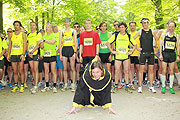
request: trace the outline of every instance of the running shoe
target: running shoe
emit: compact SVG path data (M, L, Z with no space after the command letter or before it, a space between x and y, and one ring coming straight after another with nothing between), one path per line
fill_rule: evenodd
M59 87L61 90L63 87L63 82L60 82Z
M4 81L3 79L0 81L2 86L4 87L7 86L7 81Z
M130 89L135 91L137 89L132 85L130 85Z
M19 90L19 87L15 86L14 86L12 90L10 91L14 93L18 90Z
M44 84L41 82L40 82L38 83L38 87L40 87Z
M142 82L145 87L147 84L147 80L143 80L143 82Z
M112 93L117 93L118 89L117 87L112 87L111 92Z
M166 87L162 87L161 93L164 94L165 94Z
M31 89L31 93L34 94L38 91L38 87L36 86L35 86Z
M27 89L28 88L27 83L24 83L24 88Z
M63 91L63 92L67 90L67 83L65 83L63 88L60 90Z
M50 88L48 87L44 87L41 91L41 92L45 92L50 90Z
M156 93L156 89L155 91L154 87L149 87L149 91L153 92L151 93Z
M53 93L57 93L57 88L55 87L53 87Z
M169 90L171 94L175 94L175 92L173 88L169 88Z
M8 85L10 88L14 88L13 87L11 83L8 83Z
M127 87L127 88L124 89L129 93L133 93L131 89L132 88Z
M22 85L20 88L20 91L18 92L23 93L24 91L24 87Z
M0 83L0 91L2 89L2 85Z
M71 92L75 92L76 88L75 90L75 84L73 82L71 85L72 90L71 88Z
M142 93L142 86L140 87L138 87L138 93Z
M123 88L123 84L121 82L118 88L118 89L122 89Z

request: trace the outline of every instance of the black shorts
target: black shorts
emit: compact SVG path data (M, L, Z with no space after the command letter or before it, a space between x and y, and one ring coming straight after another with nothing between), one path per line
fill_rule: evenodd
M11 55L11 62L21 62L21 58L20 60L21 55Z
M62 56L67 57L72 57L74 53L74 50L72 46L64 46L62 49Z
M132 64L139 64L139 61L138 56L130 56L131 65Z
M46 63L56 62L56 56L53 56L49 57L43 57L43 61Z
M100 57L102 62L105 63L112 63L109 61L109 57L111 53L99 53L99 57Z
M155 60L154 57L154 53L152 52L141 52L140 57L140 62L139 60L140 64L141 65L145 65L146 61L148 65L154 65Z
M27 59L28 57L28 61L33 61L31 60L35 61L38 61L39 59L38 60L38 55L33 55L33 58L29 57L28 55Z
M89 56L87 57L83 57L83 65L85 68L86 64L87 64L92 61L95 57Z
M158 64L158 59L155 59L155 63Z
M129 59L129 58L125 59L115 59L115 60L124 62L125 61Z
M11 62L8 61L6 57L4 57L3 61L4 59L4 64L6 67L11 66Z
M4 60L0 60L0 69L3 69L4 67Z
M174 52L162 52L163 57L163 61L169 63L175 62L176 60L176 53Z
M38 71L40 74L44 69L43 60L39 60Z

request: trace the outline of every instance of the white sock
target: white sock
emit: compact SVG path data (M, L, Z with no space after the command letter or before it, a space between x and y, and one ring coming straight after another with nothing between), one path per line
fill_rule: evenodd
M170 75L169 80L170 80L170 84L169 87L172 88L173 87L174 75Z
M180 71L179 73L175 73L175 75L178 81L178 85L180 85Z
M162 75L161 76L162 87L165 87L165 84L166 76Z

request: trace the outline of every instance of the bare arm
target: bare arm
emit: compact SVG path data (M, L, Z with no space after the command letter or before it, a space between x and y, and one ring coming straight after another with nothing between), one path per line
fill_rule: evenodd
M75 52L77 52L78 46L77 33L74 29L74 34L75 46Z
M56 40L45 40L46 43L51 44L55 44Z
M22 33L23 39L23 54L25 54L27 47L27 38L25 33L24 32Z
M6 49L3 49L0 55L0 59L6 52Z
M12 34L11 33L8 37L9 41L8 52L8 58L10 55L12 47L12 43L11 38L12 38Z
M162 56L162 47L164 43L165 34L163 34L160 41L160 45L159 49L160 53L160 59L162 60L163 59Z

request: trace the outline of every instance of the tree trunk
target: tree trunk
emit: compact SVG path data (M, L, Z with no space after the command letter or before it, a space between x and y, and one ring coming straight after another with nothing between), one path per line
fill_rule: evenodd
M0 3L0 33L3 33L3 0L1 0Z
M55 6L54 8L55 3L55 0L53 0L53 5L52 10L51 21L52 24L53 20L54 14L54 10Z
M42 29L44 29L45 23L45 13L42 13Z
M49 12L47 12L47 23L49 23Z
M35 16L35 21L37 25L37 31L39 31L38 24L38 16Z
M152 0L153 4L154 2L155 8L155 13L156 27L158 29L163 29L164 27L163 16L162 11L162 7L161 0Z

